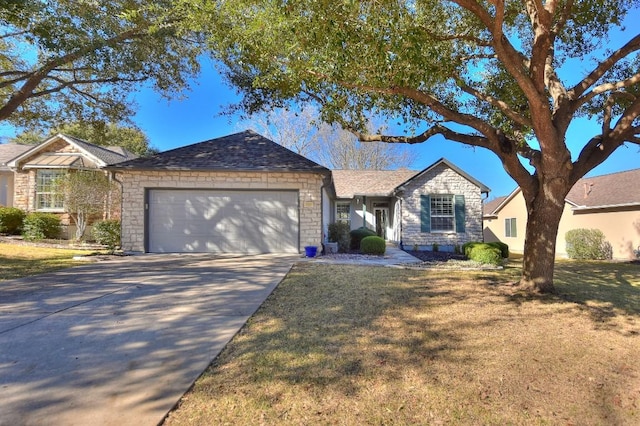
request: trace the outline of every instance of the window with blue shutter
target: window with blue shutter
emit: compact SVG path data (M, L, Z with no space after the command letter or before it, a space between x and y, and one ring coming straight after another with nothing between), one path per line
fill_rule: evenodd
M432 195L421 195L420 201L421 209L420 215L421 227L421 232L427 233L450 232L465 233L466 220L465 213L465 199L464 195Z
M421 211L420 215L421 219L421 232L427 233L431 232L431 204L429 195L420 195Z
M464 195L455 195L455 213L456 233L465 233L465 224L466 220L465 215L465 200Z

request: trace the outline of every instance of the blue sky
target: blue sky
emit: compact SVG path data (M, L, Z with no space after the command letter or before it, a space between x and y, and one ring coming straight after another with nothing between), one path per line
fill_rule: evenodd
M203 64L203 71L198 80L193 85L191 91L185 93L183 99L168 101L162 98L151 90L147 89L132 95L139 106L134 120L149 137L151 144L162 151L234 133L243 129L238 117L232 117L219 115L225 106L238 99L234 90L225 85L211 64ZM508 176L496 155L485 149L468 147L461 144L445 141L441 136L411 147L415 155L410 168L418 170L425 168L443 156L492 189L490 198L510 193L516 187L516 183ZM640 153L637 146L621 147L603 164L592 171L589 175L598 175L637 168L640 161ZM600 133L597 122L581 119L575 122L568 131L567 140L574 159L578 154L581 146L594 135Z

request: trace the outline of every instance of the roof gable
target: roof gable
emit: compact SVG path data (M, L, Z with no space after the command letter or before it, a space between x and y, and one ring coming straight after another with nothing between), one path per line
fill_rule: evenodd
M447 167L454 171L466 179L470 182L479 187L482 193L489 193L490 189L479 181L472 177L461 169L446 159L441 157L440 159L400 184L398 187L402 186L430 171L441 164L443 164Z
M467 174L447 160L442 158L421 171L403 169L395 170L334 170L332 171L336 196L338 198L352 198L357 195L372 196L392 196L399 188L416 179L441 164L443 164L462 176L480 188L482 192L490 192L489 188Z
M58 142L62 141L74 147L81 155L85 156L93 163L99 167L101 167L131 159L137 156L124 149L122 154L107 148L95 145L81 139L62 134L58 134L49 138L43 142L29 149L13 159L7 165L12 168L16 168L25 160L33 157L48 147Z
M196 170L219 171L287 171L329 173L328 169L250 130L242 132L185 146L164 152L148 157L140 158L115 165L109 168L120 170Z

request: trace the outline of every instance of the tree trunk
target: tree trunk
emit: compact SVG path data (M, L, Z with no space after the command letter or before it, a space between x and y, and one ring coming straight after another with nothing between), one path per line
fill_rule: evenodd
M537 293L554 293L555 289L553 281L556 247L556 240L560 221L564 207L564 199L566 192L557 187L555 191L540 189L535 200L531 203L527 202L528 214L528 219L526 228L522 275L519 284L525 290Z

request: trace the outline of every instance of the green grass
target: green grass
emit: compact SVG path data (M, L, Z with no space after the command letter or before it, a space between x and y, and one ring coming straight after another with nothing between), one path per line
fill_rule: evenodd
M75 250L28 246L0 243L0 280L4 280L25 277L58 270L81 264L86 262L73 260L73 256L89 254L86 250Z
M414 271L362 266L299 264L293 270L185 396L165 422L170 425L195 424L469 424L640 424L640 265L559 262L556 281L560 295L532 297L511 286L521 271L514 263L503 271L458 272L454 271Z

